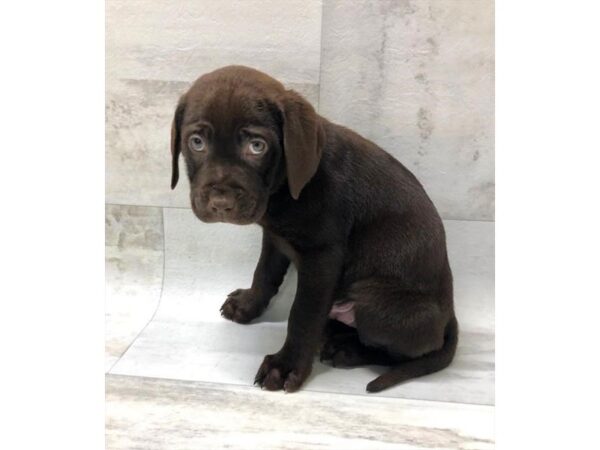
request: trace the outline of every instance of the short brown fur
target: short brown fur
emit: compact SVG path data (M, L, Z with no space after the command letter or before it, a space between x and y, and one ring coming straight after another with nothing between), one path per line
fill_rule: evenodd
M403 381L443 369L452 361L458 341L458 325L454 314L452 276L447 257L445 235L441 219L420 183L403 165L372 142L318 115L306 100L267 75L243 66L229 66L201 76L180 101L172 123L172 189L178 182L178 157L183 154L190 183L190 199L194 213L205 222L257 223L263 228L262 249L250 288L233 291L220 309L224 317L239 323L249 323L262 313L279 287L291 261L298 268L298 287L288 322L288 335L280 351L265 357L254 381L266 389L296 391L310 374L315 353L335 365L387 364L392 369L366 385L369 392L376 392ZM352 328L328 317L334 305L351 306L354 322Z

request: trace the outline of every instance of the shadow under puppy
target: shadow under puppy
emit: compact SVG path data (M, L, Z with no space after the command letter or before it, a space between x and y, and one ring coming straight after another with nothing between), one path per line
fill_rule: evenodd
M322 359L339 366L371 364L391 365L391 369L366 385L369 392L377 392L402 381L441 370L452 362L458 339L458 327L454 312L452 282L442 221L419 181L400 163L369 140L318 115L306 100L267 75L243 66L229 66L201 76L179 101L172 126L172 189L178 184L178 155L183 154L191 187L190 198L194 214L203 222L258 223L263 229L262 250L250 288L233 291L220 309L224 317L239 323L248 323L263 312L281 284L291 260L299 270L297 292L289 315L287 337L280 351L265 357L254 381L266 389L296 391L310 374L315 354L320 350Z

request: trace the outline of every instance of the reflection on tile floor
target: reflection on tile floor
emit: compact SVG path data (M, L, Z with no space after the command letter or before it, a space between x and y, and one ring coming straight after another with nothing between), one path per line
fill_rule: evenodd
M249 286L259 252L260 230L257 226L209 225L201 223L187 209L165 209L165 279L160 308L152 321L110 372L116 374L234 384L250 386L264 354L278 351L285 337L286 321L295 288L295 273L289 273L282 289L265 315L250 325L235 324L221 318L219 308L228 293L236 288ZM470 403L489 405L494 403L494 312L493 285L494 261L493 242L494 224L489 222L446 221L451 263L454 271L456 307L461 327L461 337L455 361L448 369L392 388L376 395L388 397ZM304 390L365 395L365 385L384 369L377 367L366 367L350 369L337 369L318 363Z

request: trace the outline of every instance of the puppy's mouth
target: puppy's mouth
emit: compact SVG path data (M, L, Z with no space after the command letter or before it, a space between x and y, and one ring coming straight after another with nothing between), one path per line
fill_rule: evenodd
M262 218L266 210L266 202L262 202L255 198L246 198L242 201L237 200L228 202L222 201L217 201L201 196L191 197L192 209L195 215L202 221L206 223L215 223L219 222L240 225L245 225L255 223Z

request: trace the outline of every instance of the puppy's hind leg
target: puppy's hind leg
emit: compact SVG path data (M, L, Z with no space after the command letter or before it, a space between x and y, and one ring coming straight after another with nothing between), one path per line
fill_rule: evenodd
M320 355L320 361L331 361L332 367L353 367L372 364L387 365L391 364L392 360L386 352L379 349L366 347L360 340L356 328L351 327L335 320L329 320L324 335L324 340Z
M403 381L435 372L447 367L454 357L458 339L458 325L454 315L452 304L452 293L450 289L443 289L435 294L403 291L391 280L380 280L372 279L358 282L351 287L348 293L355 304L355 318L359 339L367 346L385 350L392 361L392 369L374 380L367 385L367 392L377 392Z
M450 364L454 356L458 340L458 324L456 318L452 317L446 327L444 338L444 344L440 349L432 351L422 356L399 364L395 366L389 371L385 373L368 383L366 389L369 392L378 392L401 382L417 377L433 373L441 370Z

